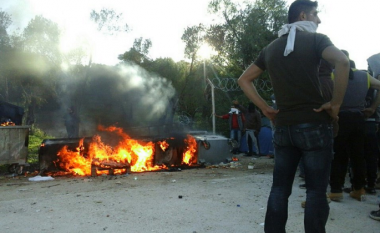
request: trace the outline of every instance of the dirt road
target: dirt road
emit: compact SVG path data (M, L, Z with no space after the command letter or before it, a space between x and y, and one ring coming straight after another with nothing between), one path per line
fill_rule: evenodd
M113 176L83 177L56 177L51 181L35 182L29 181L27 177L10 177L4 174L0 176L0 226L1 232L13 233L34 232L94 232L169 233L201 233L205 232L230 233L262 232L267 200L271 184L273 164L273 160L266 158L253 159L239 156L240 161L231 166L227 165L185 170L174 172L152 172ZM345 199L341 203L331 202L327 232L344 233L353 232L380 233L380 222L369 218L368 213L377 208L375 196L367 196L367 202L358 202L345 195ZM289 218L286 232L303 232L303 209L300 204L305 198L305 191L297 186L303 181L296 178L289 202ZM255 169L248 169L248 162L255 162Z

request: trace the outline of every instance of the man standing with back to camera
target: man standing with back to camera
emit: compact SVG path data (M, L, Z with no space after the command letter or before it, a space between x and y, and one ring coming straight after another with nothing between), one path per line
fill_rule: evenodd
M349 64L347 57L338 49L334 46L328 37L315 31L320 22L317 11L318 3L310 0L297 0L291 4L288 13L288 24L284 25L279 32L279 37L263 49L255 61L241 76L238 81L240 86L250 100L261 109L264 115L276 123L273 141L275 146L275 162L273 174L273 183L268 201L265 222L265 232L281 233L286 232L285 228L288 216L288 202L298 164L301 158L304 163L307 194L304 221L305 233L326 232L325 227L329 213L329 208L326 197L331 163L333 156L333 135L331 122L337 119L337 115L345 93L348 78ZM321 90L318 75L318 67L322 58L335 67L336 75L332 101L325 103ZM278 110L272 109L258 93L252 81L260 76L266 69L269 73L275 95Z

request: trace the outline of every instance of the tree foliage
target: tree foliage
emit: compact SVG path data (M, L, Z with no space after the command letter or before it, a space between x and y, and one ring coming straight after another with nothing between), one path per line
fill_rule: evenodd
M10 40L9 36L7 32L7 28L11 25L12 21L11 16L5 12L0 9L0 52L5 50L5 49L9 47Z
M190 60L189 69L193 80L202 75L198 72L192 72L200 69L202 62L196 55L197 51L203 43L207 43L217 52L217 56L212 56L208 62L209 66L208 70L212 69L212 73L207 72L206 75L211 79L215 78L219 80L226 78L233 78L237 79L242 73L256 58L264 47L277 37L277 32L286 21L287 12L284 0L258 0L253 3L246 2L245 4L240 5L231 0L212 0L209 4L209 12L219 17L221 20L209 26L200 25L186 28L181 38L186 43L185 54ZM249 103L242 92L230 92L216 91L216 109L229 109L232 99L238 99L242 103ZM202 116L207 116L211 114L210 100L201 108ZM263 78L265 86L270 86L268 74L264 73ZM270 93L265 89L258 91L269 100ZM206 88L206 92L210 92L210 88ZM203 120L208 120L204 117Z
M209 10L215 14L219 14L223 18L224 22L220 24L211 25L208 31L207 38L208 42L212 45L219 54L221 64L227 64L231 71L247 68L254 60L258 55L262 48L277 37L277 32L286 21L287 13L285 6L285 1L281 0L259 0L252 4L248 4L244 7L240 8L230 0L212 0L209 5Z
M47 19L40 15L38 15L30 21L28 25L24 30L23 34L25 47L25 50L42 56L48 60L48 62L51 62L56 65L61 65L61 55L59 47L61 32L57 24L51 20Z
M133 46L129 51L127 51L120 55L118 57L119 60L133 62L143 67L147 67L148 66L151 59L148 57L149 51L152 46L152 43L150 39L146 39L144 40L141 36L140 38L136 38L134 41Z
M129 24L124 23L123 20L123 14L121 13L117 14L113 9L102 8L98 13L94 10L92 10L90 14L90 18L97 24L97 28L98 30L107 34L112 35L121 31L123 31L128 32L130 29L128 25Z

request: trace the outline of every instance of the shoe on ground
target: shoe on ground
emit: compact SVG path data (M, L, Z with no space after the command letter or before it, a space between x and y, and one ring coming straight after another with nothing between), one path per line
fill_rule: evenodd
M370 218L380 221L380 209L376 211L371 211L369 215Z
M306 189L306 184L303 184L299 185L299 188L302 189Z
M368 186L364 188L366 189L365 190L367 194L375 195L377 193L375 187L374 186L372 187Z
M343 192L339 192L341 193L329 193L328 196L332 202L333 201L340 202L343 198Z
M249 157L253 155L252 152L248 152L243 155Z
M359 201L361 201L363 195L367 194L366 193L364 188L362 188L358 190L353 189L355 190L351 191L349 195L351 195L349 196Z

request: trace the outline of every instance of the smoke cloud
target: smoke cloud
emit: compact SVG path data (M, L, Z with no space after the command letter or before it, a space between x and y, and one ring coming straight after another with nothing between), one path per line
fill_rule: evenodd
M97 125L109 126L113 125L125 128L159 126L172 123L172 110L171 101L176 92L170 81L155 74L151 73L136 65L128 63L112 66L114 67L94 64L88 71L88 74L81 77L76 77L72 74L68 73L63 73L60 78L60 82L58 90L58 96L60 108L58 114L64 117L67 112L68 108L75 108L80 117L80 134L84 136L90 136L95 133ZM61 127L57 127L57 132L64 132ZM55 127L59 126L64 124L57 124Z

